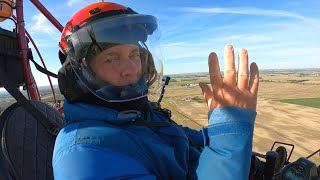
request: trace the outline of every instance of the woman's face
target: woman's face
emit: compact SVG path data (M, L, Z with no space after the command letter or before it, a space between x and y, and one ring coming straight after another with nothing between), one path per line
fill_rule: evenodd
M89 63L90 66L96 75L100 77L103 80L115 86L123 86L127 85L134 84L139 80L142 74L142 68L140 55L140 51L138 46L130 44L125 44L121 45L117 45L110 48L104 50L100 53L95 56Z

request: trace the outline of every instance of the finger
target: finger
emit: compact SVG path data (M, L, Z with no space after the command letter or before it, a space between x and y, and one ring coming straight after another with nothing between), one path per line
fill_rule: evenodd
M211 103L212 96L212 92L210 88L207 84L200 82L199 85L202 90L203 96L209 108L209 104Z
M248 88L248 81L249 77L248 68L248 54L246 49L241 49L239 52L239 60L238 77L238 88L243 91L247 90Z
M256 63L251 63L250 68L250 76L249 87L249 91L255 96L257 96L258 92L259 80L259 74L258 65L257 67Z
M208 65L209 63L209 69L210 79L213 90L214 91L221 88L223 83L222 81L222 77L220 71L219 63L217 55L214 52L209 55L209 60Z
M224 81L227 85L236 86L236 73L234 57L234 50L232 45L226 45L224 49Z

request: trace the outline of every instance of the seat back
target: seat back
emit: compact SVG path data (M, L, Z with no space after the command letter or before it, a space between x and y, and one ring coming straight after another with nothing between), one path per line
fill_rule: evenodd
M2 147L0 150L0 179L3 180L1 179L7 180L11 180L12 175L10 173L9 167L4 155L2 152ZM14 107L15 109L15 105L11 105L2 112L0 118L0 138L1 136L2 130L6 121L7 117L11 111L12 111ZM1 144L0 146L1 148Z
M32 179L34 180L53 179L52 162L52 157L55 140L56 137L49 133L45 127L27 111L22 107L14 104L1 114L1 119L5 121L2 130L2 150L4 158L4 166L10 172L5 172L2 174L8 175L9 173L11 179ZM49 120L62 126L63 124L63 118L60 113L45 103L31 100L31 104L36 108Z
M19 46L19 43L18 38L16 33L3 29L0 26L0 67L2 70L12 82L18 86L22 85L24 83L23 66L22 61L21 50ZM0 82L0 87L2 87L1 83Z

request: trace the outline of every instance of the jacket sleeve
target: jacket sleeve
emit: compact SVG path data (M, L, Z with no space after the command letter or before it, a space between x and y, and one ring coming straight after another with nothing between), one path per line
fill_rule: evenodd
M190 140L198 147L204 147L205 139L204 141L203 131L204 129L198 131L198 130L191 129L187 127L182 127L184 131Z
M209 111L208 116L209 120L208 127L203 129L206 141L206 145L203 150L200 157L197 172L198 179L223 179L227 180L232 179L239 179L247 180L249 176L251 153L252 155L252 141L254 126L254 121L256 116L256 112L248 109L233 107L222 107L224 108L219 108Z
M145 167L144 167L138 162L131 158L107 149L103 149L97 146L88 144L75 144L66 148L61 151L55 153L53 159L53 165L54 179L58 180L67 179L74 179L78 180L91 179L142 179L156 179L154 175L149 173Z

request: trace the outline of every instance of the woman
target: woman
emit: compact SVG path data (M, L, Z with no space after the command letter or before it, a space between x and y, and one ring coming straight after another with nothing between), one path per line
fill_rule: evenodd
M53 159L54 179L186 179L248 179L251 153L252 141L259 78L257 65L253 62L250 67L250 79L248 71L248 52L243 48L239 54L239 66L238 79L236 75L233 46L228 45L224 48L225 57L224 80L221 75L217 55L212 52L209 57L209 70L212 89L204 83L199 83L210 111L208 112L209 126L198 131L178 126L156 104L149 101L147 95L156 91L161 87L162 67L154 39L157 33L157 22L155 17L136 13L131 9L117 4L105 2L100 2L88 6L77 12L65 26L60 43L60 58L65 62L59 72L59 87L66 100L64 104L65 120L66 125L60 132L56 141Z

